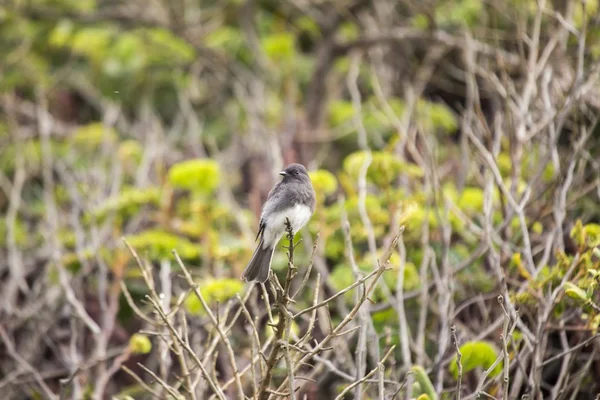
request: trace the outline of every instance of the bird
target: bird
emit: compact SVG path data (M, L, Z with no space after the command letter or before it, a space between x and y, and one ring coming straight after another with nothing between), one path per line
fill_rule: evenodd
M258 230L255 241L260 240L252 257L242 274L242 279L247 282L259 282L264 283L268 278L275 247L285 232L286 228L286 218L290 222L292 230L295 234L309 221L315 210L315 192L306 168L302 165L297 163L292 163L279 173L284 178L276 184L269 193L267 199L262 208Z

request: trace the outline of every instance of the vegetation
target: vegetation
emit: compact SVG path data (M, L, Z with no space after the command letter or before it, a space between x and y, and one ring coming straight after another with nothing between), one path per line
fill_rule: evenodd
M600 256L600 22L597 0L533 1L256 0L208 1L165 0L7 0L0 4L0 250L0 389L4 399L209 399L470 399L474 398L595 399L600 390ZM292 161L307 165L317 194L316 212L304 232L289 232L273 258L274 277L264 286L243 283L239 278L252 253L259 211L282 166Z

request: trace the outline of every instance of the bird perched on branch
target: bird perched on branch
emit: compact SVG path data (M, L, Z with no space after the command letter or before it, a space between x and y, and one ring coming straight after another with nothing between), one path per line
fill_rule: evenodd
M242 280L249 281L265 282L268 278L274 249L285 232L287 218L290 223L294 233L298 232L310 219L314 211L315 205L315 193L308 172L302 164L289 164L280 174L284 178L277 183L269 193L267 200L263 206L256 240L261 239L251 259L242 275Z

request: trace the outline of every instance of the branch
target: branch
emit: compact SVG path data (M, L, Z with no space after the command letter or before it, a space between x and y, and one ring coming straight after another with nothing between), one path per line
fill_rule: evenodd
M287 327L291 325L293 318L287 308L290 300L289 294L291 283L298 269L294 265L294 233L290 221L286 218L285 222L288 242L288 267L285 281L283 291L278 299L279 319L276 328L274 344L266 364L266 373L262 379L258 390L257 397L260 400L267 400L271 392L269 388L274 370L278 360L278 355L284 341L284 334L289 332ZM290 358L288 366L289 371L290 395L293 399L294 389L293 376L294 372L293 363ZM274 275L272 279L277 279ZM269 299L265 298L266 302Z

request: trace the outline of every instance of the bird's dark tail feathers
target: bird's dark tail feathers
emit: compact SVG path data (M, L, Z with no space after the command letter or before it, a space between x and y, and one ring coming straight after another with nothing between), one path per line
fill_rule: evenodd
M268 279L274 247L269 247L263 248L263 240L261 239L251 259L242 275L242 279L248 282L255 281L263 283Z

